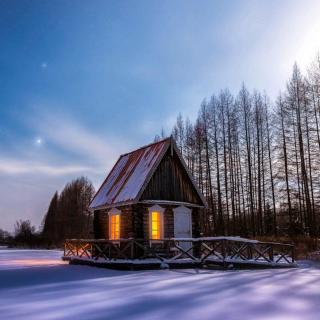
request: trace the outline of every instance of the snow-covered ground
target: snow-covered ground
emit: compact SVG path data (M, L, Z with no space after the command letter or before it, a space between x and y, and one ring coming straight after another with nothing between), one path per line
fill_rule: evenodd
M20 319L44 320L53 319L182 319L216 319L220 320L235 319L255 320L266 319L320 320L320 265L308 262L300 262L300 268L294 269L228 271L200 270L117 271L83 266L68 265L60 260L61 251L21 250L1 250L0 251L0 319Z
M3 270L14 269L18 269L31 267L48 266L56 266L62 264L67 264L61 260L62 251L54 250L30 250L16 249L12 250L3 248L0 248L0 272Z

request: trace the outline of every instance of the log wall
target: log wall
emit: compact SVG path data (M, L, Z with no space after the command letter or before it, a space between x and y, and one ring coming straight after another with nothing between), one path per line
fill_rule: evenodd
M94 218L93 222L94 234L94 238L97 239L107 239L109 238L108 234L109 226L108 214L107 210L97 210L95 211L94 212Z
M108 210L98 210L94 212L94 239L109 239L109 217ZM120 237L126 239L130 237L134 231L134 217L133 206L125 206L127 207L118 208L122 211L120 219Z
M136 205L126 206L118 209L122 211L120 221L120 238L127 239L133 237L137 239L147 239L151 238L149 233L149 212L148 208L153 205L138 204ZM94 212L94 239L109 239L109 219L108 210L98 210ZM163 219L164 227L164 231L163 238L174 238L174 217L173 208L178 206L161 205L161 207L165 208ZM193 237L200 237L199 222L199 209L195 208L192 208L192 233Z

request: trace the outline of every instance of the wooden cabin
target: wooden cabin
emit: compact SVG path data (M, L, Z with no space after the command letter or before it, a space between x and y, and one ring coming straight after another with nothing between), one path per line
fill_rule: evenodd
M202 194L197 187L172 137L150 144L126 154L121 155L95 195L90 205L90 210L94 211L94 239L103 239L116 240L133 238L148 240L156 242L166 238L188 238L200 236L199 213L202 208L206 207L206 202Z
M96 265L109 268L124 269L158 268L167 267L171 268L219 265L225 267L236 265L243 266L261 265L271 267L290 267L295 266L294 252L294 245L262 242L235 237L202 237L199 222L199 214L206 206L206 201L196 185L175 143L171 137L161 141L145 146L120 157L104 181L90 204L90 208L94 213L94 239L70 239L65 241L63 259L71 263L80 264Z

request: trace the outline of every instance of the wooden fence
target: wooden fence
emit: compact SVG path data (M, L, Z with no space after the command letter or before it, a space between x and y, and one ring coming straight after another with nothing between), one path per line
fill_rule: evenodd
M295 264L294 251L294 246L289 244L274 243L224 237L212 237L208 238L164 239L156 241L137 239L121 239L116 241L103 239L99 240L74 239L66 240L64 247L64 259L80 259L101 262L127 262L140 260L146 263L151 259L168 263L188 262L200 264L221 264L225 265L232 264L257 264L279 266L290 266Z

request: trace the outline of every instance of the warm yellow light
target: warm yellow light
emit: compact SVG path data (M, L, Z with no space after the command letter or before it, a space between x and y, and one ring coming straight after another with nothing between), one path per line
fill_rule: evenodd
M161 237L161 219L160 212L157 212L155 211L151 213L151 239L160 239Z
M120 239L120 215L118 214L114 215L111 215L110 218L110 237L108 237L112 240L115 240Z

